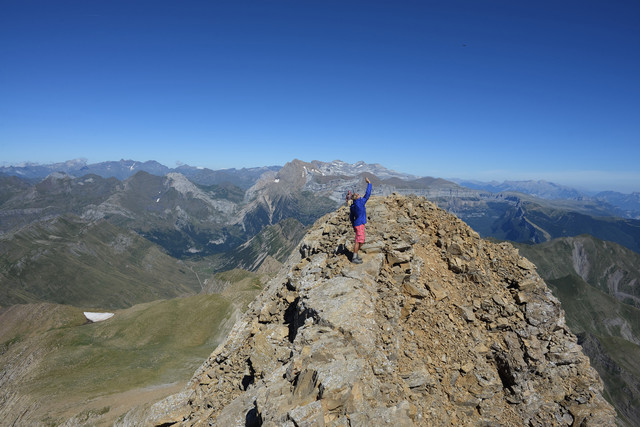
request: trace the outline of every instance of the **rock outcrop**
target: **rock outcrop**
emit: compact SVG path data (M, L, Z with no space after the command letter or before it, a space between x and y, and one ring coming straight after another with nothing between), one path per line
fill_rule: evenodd
M368 203L367 241L362 250L363 265L348 262L353 235L345 206L321 218L309 231L285 267L252 304L224 342L200 368L184 391L146 409L130 413L122 420L124 424L248 426L337 426L502 425L506 426L589 425L615 425L613 408L601 397L602 383L564 322L564 312L530 262L520 256L509 243L496 244L483 240L462 221L422 198L393 195L385 198L372 197Z

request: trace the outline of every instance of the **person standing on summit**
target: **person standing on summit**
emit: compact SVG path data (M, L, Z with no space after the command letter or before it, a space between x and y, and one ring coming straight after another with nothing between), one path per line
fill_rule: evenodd
M365 177L367 184L367 189L364 196L362 197L357 193L352 194L352 204L350 208L350 220L353 226L355 233L355 240L352 258L352 263L360 264L363 262L358 253L362 245L365 241L365 225L367 221L366 209L365 205L371 195L372 185L369 179Z

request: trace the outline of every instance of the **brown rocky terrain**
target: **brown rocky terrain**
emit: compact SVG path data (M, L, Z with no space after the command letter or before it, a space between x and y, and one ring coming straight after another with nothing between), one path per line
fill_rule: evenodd
M149 407L135 409L120 420L123 425L314 426L360 426L469 425L540 426L544 425L615 426L615 410L602 398L602 382L565 324L563 309L530 263L509 244L494 244L483 240L463 222L422 198L393 195L383 198L372 197L368 203L367 241L362 251L363 265L350 264L348 257L353 235L345 206L323 217L313 226L277 276L264 289L226 339L203 364L183 391Z

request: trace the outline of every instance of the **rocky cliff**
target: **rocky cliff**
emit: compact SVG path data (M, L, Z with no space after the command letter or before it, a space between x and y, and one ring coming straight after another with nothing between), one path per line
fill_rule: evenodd
M313 226L277 277L264 289L226 339L203 364L184 391L145 409L134 410L121 420L123 424L248 426L269 425L279 426L550 425L614 425L615 410L602 398L600 379L565 324L563 311L532 265L510 245L485 242L463 222L422 198L393 195L383 198L372 197L368 203L367 241L362 251L363 265L350 264L348 252L353 236L345 206L323 217Z

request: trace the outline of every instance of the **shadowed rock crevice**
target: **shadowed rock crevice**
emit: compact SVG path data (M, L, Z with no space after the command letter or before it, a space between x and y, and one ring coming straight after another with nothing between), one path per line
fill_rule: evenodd
M299 426L327 426L534 425L614 425L614 411L601 395L602 383L564 322L562 309L530 262L519 256L510 244L485 242L466 224L422 198L391 195L385 198L372 197L368 203L367 243L361 249L363 264L353 265L346 254L354 237L346 206L320 219L310 230L280 272L252 304L224 342L197 371L184 393L184 402L169 409L161 401L137 419L148 425L171 419L183 425L206 424L222 426L247 424L255 419L266 425Z
M508 359L506 355L502 353L496 353L494 356L495 362L497 367L497 371L503 386L506 389L510 389L517 384L516 377L512 368L509 363Z
M259 427L263 425L262 419L257 409L258 408L254 406L251 410L248 411L245 417L245 427Z
M301 310L299 306L300 298L296 297L294 301L289 305L285 311L284 316L284 324L288 326L288 338L290 343L293 343L297 334L298 329L305 324L306 319L311 318L312 316L309 310Z
M255 371L252 365L251 359L249 358L246 360L248 373L242 378L242 388L246 391L249 386L255 383Z

